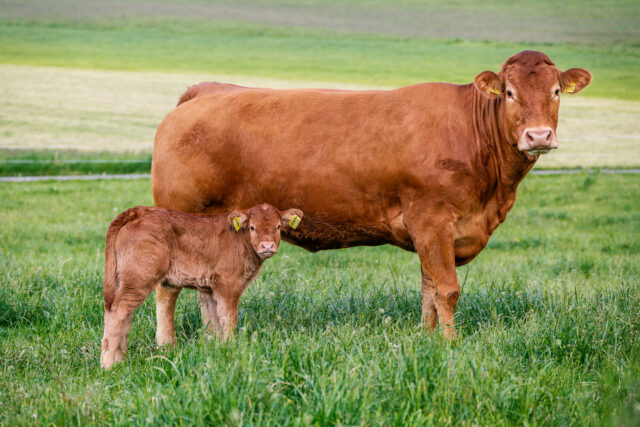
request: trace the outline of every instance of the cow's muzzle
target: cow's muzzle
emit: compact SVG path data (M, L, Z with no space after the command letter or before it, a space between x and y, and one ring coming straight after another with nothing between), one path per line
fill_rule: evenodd
M558 144L555 132L550 127L540 127L536 128L529 128L525 129L518 143L518 149L532 155L543 154L549 152L550 150L558 148Z

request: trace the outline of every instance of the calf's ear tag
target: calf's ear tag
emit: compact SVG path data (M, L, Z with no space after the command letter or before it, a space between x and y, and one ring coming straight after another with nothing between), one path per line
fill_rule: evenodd
M241 226L240 221L240 217L235 217L232 222L234 227L235 231L239 231L239 230Z
M489 92L494 94L499 95L501 94L501 91L497 89L489 87Z
M564 93L573 93L575 92L576 84L575 82L571 82L566 88L565 86Z
M296 229L300 223L301 222L301 218L294 214L291 218L289 222L289 226L293 229Z

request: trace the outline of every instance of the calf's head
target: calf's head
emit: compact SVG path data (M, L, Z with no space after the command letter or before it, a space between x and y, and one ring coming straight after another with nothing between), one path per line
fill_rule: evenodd
M278 250L281 238L281 231L282 227L290 227L295 229L298 225L303 216L302 210L294 209L290 209L281 212L273 206L265 203L243 211L234 211L227 216L233 230L243 234L243 237L248 238L254 251L262 259L266 259L274 255Z
M523 51L513 56L506 61L498 74L488 71L481 72L474 80L475 85L486 97L498 99L498 119L501 132L511 144L532 158L558 147L556 132L560 95L577 93L591 82L591 74L582 68L573 68L563 72L558 69L545 53L533 51Z

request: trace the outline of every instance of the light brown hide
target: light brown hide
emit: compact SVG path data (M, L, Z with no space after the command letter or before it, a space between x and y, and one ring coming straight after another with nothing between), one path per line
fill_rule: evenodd
M209 330L223 339L236 327L239 298L258 273L263 261L277 252L280 241L280 230L286 227L293 214L302 217L302 211L292 209L282 212L267 204L262 204L248 210L219 215L195 215L152 207L136 207L123 212L111 224L108 230L105 254L105 276L103 292L105 307L105 328L102 343L101 365L106 368L121 360L126 349L128 334L134 312L154 289L161 291L157 307L158 323L156 338L160 346L174 341L174 318L175 302L180 290L185 287L198 289L201 304L208 309L203 314L203 319ZM238 232L232 227L232 220L240 217Z
M555 139L560 93L573 82L575 94L590 83L591 75L583 69L572 69L562 74L543 52L525 51L511 57L497 74L489 71L480 73L472 84L425 83L388 91L285 90L255 89L206 82L193 87L175 109L161 122L156 135L152 166L153 193L155 205L190 212L218 212L250 206L261 200L279 207L296 205L305 211L305 221L298 229L285 231L283 239L312 251L367 245L390 244L419 253L423 277L423 321L432 328L439 316L446 336L454 337L453 314L460 293L455 267L471 261L486 245L490 236L514 204L517 186L542 152L555 147L531 147L529 152L519 150L518 143L527 139L528 130L551 129Z

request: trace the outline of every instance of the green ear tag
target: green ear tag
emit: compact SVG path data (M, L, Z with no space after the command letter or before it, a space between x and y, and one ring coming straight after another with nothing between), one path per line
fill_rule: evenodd
M501 91L497 89L491 88L489 88L489 92L497 95L500 95Z
M234 227L236 231L240 231L239 230L241 226L240 221L240 217L235 217L232 222Z
M301 222L301 218L294 214L291 218L289 222L289 226L293 229L296 229L300 223Z
M571 82L564 90L564 93L573 93L575 92L576 84L575 82Z

